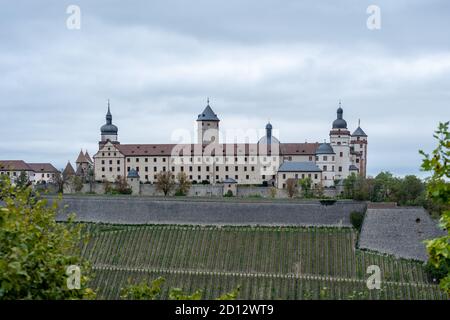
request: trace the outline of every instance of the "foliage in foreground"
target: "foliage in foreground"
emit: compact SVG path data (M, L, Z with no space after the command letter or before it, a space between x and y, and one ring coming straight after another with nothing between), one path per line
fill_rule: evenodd
M38 195L33 195L30 187L12 186L8 178L1 178L0 183L0 198L5 204L0 209L0 299L72 299L91 298L95 297L94 292L86 286L88 280L89 266L83 261L79 252L80 243L83 239L81 231L82 226L73 222L74 216L70 217L67 224L56 223L55 218L58 206L56 201L49 206L46 199L39 199ZM80 289L69 290L67 268L72 265L79 266L81 270Z
M434 239L425 241L429 258L429 263L437 270L441 270L440 288L450 295L450 211L449 207L450 191L450 182L449 184L450 172L449 160L450 154L450 143L449 122L445 123L440 123L439 127L434 136L438 143L437 148L433 151L431 156L422 151L419 152L425 157L422 164L422 169L433 173L428 184L427 191L428 198L435 203L443 205L445 209L443 212L440 220L442 228L447 231L447 235Z
M121 289L121 298L129 300L154 300L160 297L161 291L161 286L164 284L165 280L162 276L152 281L149 286L146 281L142 281L142 282L136 285L130 284L124 288ZM169 293L169 300L201 300L203 295L202 290L196 290L193 294L188 294L184 292L179 288L172 288ZM239 293L240 288L238 287L230 292L224 294L217 298L217 300L235 300Z

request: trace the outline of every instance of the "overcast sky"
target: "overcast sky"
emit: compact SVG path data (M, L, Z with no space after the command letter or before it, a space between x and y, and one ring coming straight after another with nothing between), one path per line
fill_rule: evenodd
M177 130L194 130L196 117L204 109L207 96L221 121L221 129L263 129L269 118L281 142L321 142L327 139L340 99L350 131L356 130L358 121L369 136L368 171L371 176L385 169L399 175L419 174L420 160L418 149L432 150L435 145L432 135L439 122L450 120L450 1L425 0L367 1L232 0L152 1L15 1L0 3L0 99L1 127L0 159L22 159L28 162L51 162L60 169L69 159L73 164L80 149L87 149L92 156L96 152L109 98L114 122L119 128L119 142L124 143L175 143L170 139ZM366 25L368 5L379 5L381 12L381 30L369 30ZM66 25L68 6L74 4L81 8L81 29L69 30Z

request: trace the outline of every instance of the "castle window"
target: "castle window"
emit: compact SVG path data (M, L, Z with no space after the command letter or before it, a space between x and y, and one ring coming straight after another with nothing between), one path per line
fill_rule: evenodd
M335 161L335 156L332 156L332 161Z
M164 163L165 161L166 163L166 158L162 158Z
M216 169L214 170L219 171L219 166L216 166Z
M340 152L340 157L343 157L343 152Z
M189 179L192 180L193 176L191 175L189 175Z
M247 166L244 166L244 170L246 173L247 170Z
M356 163L359 163L360 162L359 157L357 160L356 158Z
M198 176L198 180L200 181L201 180L201 176L199 174Z
M157 158L154 158L154 162L157 162Z
M206 166L206 171L209 172L209 166Z
M328 161L328 160L327 156L323 156L323 161Z
M327 166L325 166L327 165L323 166L323 171L327 171Z
M235 175L235 178L236 180L239 179L238 175Z
M312 156L309 156L309 161L312 161Z
M129 163L130 162L130 158L127 158L127 162Z
M255 167L253 165L251 168L252 173L253 172L255 171Z
M117 171L120 172L120 167L117 167Z
M327 180L327 176L324 176L324 180Z
M120 160L117 160L117 164L120 165Z
M105 167L102 167L102 172L106 171L105 170Z
M191 172L193 171L193 167L191 165L189 168L190 173Z
M336 143L339 145L341 145L341 142Z
M136 167L136 171L139 172L139 167Z
M206 180L209 180L210 178L210 176L208 174L206 177Z
M311 174L308 174L308 177L311 178Z
M148 167L146 166L145 168L145 172L148 172Z
M145 162L148 162L148 158L145 158Z
M235 162L238 162L238 158L236 156L235 158Z
M105 154L106 153L102 152L102 156L105 156Z
M116 156L116 152L114 152L113 155Z
M219 176L217 174L216 176L216 180L219 180Z
M228 172L229 168L228 170L228 166L225 166L225 171Z
M235 166L235 171L238 171L238 166Z
M136 158L136 162L139 162L139 158Z
M164 173L166 171L166 167L164 166L162 168Z
M157 172L157 167L154 167L154 172Z
M298 179L298 174L295 174L295 178Z
M183 166L180 168L181 172L184 172L184 167Z
M225 179L228 179L230 177L227 175L226 174Z
M112 154L108 153L108 157L109 156Z
M283 174L283 179L286 179L286 174Z
M172 166L171 169L172 173L173 172L175 171L175 167Z
M262 179L265 180L266 178L266 176L264 175L262 175Z
M198 166L198 171L201 171L201 166Z
M154 180L157 180L157 175L154 175Z
M305 177L305 174L302 174L302 179L306 178Z
M113 163L112 162L114 161L110 160L109 159L109 164L112 165Z
M109 152L111 150L109 146L108 149Z
M105 164L105 160L102 160L101 163L103 166Z
M340 165L338 169L340 173L341 171L342 173L342 167Z
M109 171L112 172L112 167L109 167Z
M145 180L148 180L148 175L145 175Z
M315 174L315 179L318 179L318 174Z
M319 157L317 156L315 157L316 161L319 161Z

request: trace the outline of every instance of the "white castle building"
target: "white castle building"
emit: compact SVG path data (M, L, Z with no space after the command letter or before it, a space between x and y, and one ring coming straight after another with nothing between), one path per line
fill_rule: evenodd
M285 189L287 179L299 179L310 177L314 186L332 187L353 173L365 176L367 161L367 136L360 126L351 134L343 117L343 110L340 104L337 113L337 118L332 124L329 143L282 143L272 135L272 126L269 122L266 126L266 135L261 138L258 143L227 144L219 143L219 118L213 111L208 101L207 106L197 119L198 142L194 144L120 144L118 137L118 128L113 124L109 103L105 123L101 128L101 139L98 152L93 156L95 181L113 181L118 177L127 176L129 172L137 172L142 183L154 183L159 172L170 171L174 177L180 172L184 172L192 182L214 184L228 182L250 185L271 185Z

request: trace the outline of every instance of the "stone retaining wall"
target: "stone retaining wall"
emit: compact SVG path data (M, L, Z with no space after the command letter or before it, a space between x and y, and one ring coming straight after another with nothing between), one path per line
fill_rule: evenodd
M314 226L351 226L349 216L351 211L366 211L365 203L345 201L328 206L321 205L319 201L296 202L272 201L223 201L193 200L155 199L140 197L130 197L120 196L114 197L98 196L64 196L62 205L68 205L68 211L58 214L58 220L65 220L68 213L75 212L80 221L126 224L176 224L217 225L291 225Z

